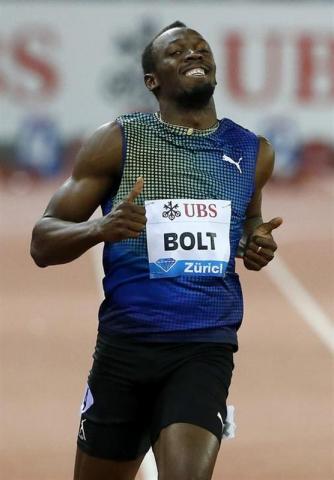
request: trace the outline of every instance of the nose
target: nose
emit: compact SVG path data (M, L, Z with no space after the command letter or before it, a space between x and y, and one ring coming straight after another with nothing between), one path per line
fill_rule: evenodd
M185 60L189 60L196 59L196 60L204 58L203 57L203 55L199 52L195 50L189 49L186 54L185 56Z

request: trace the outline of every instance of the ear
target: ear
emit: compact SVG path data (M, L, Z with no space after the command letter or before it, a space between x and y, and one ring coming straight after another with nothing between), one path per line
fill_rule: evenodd
M144 77L144 81L147 88L152 92L158 88L160 84L155 74L153 73L149 73L151 74L145 74Z

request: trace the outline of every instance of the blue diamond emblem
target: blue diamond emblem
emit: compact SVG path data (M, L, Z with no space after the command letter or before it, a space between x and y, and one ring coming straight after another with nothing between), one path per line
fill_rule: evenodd
M168 272L175 264L176 262L177 261L172 258L161 258L155 262L160 268L166 272Z

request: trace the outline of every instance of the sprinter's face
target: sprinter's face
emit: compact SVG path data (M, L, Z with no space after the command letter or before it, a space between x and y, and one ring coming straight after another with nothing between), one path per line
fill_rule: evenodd
M216 74L216 67L210 47L203 37L196 31L185 28L175 28L165 32L154 41L153 48L153 53L155 60L155 71L145 76L146 84L150 90L155 91L159 99L162 97L176 100L185 96L193 99L194 103L197 99L205 99L209 100L213 94L216 83L215 72Z

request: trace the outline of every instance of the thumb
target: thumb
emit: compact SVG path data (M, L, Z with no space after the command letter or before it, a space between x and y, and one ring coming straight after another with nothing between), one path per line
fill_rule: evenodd
M269 221L262 224L256 229L256 235L265 235L270 234L273 230L277 228L283 223L283 219L280 217L275 217Z
M141 176L137 178L136 182L133 187L131 192L130 192L126 198L127 201L132 202L139 196L143 189L144 182L143 177L142 178Z

